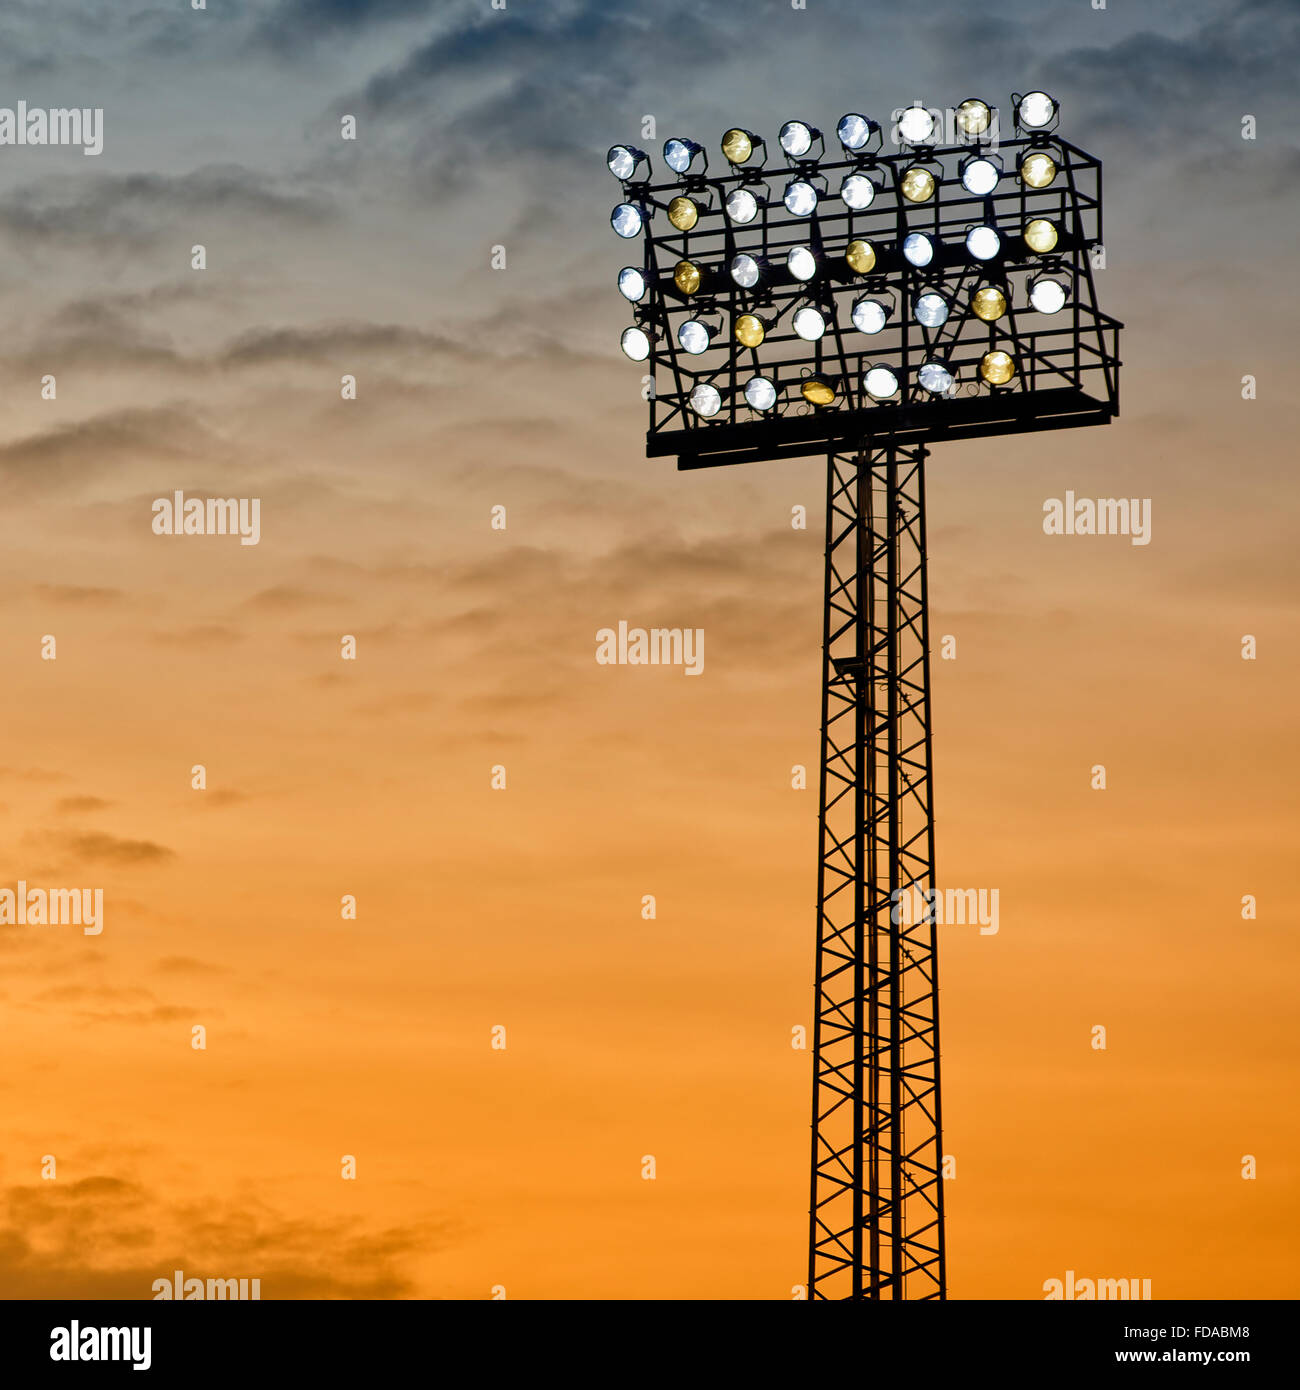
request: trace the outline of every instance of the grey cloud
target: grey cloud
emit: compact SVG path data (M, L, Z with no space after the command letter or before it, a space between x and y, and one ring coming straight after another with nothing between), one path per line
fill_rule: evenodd
M153 841L128 839L97 831L53 831L32 833L23 837L24 844L31 844L47 854L53 855L59 864L70 866L82 863L128 865L161 864L175 858L175 851Z
M174 225L207 219L208 223L250 219L299 227L316 226L330 216L332 203L311 193L290 191L285 182L238 165L210 165L179 175L142 173L51 178L13 189L0 205L0 233L20 250L29 243L52 249L94 246L102 253L106 248L142 251L171 238Z
M0 1298L149 1300L153 1295L152 1283L180 1268L192 1277L259 1277L262 1298L397 1298L414 1292L406 1266L414 1255L448 1247L457 1231L451 1224L417 1214L401 1228L367 1227L357 1218L313 1219L285 1216L261 1199L167 1203L139 1181L103 1175L75 1181L11 1186L0 1194Z
M0 446L0 491L10 500L41 498L81 488L113 471L138 468L142 459L211 459L226 452L194 418L193 412L171 407L126 410L98 416L72 425L58 427Z
M281 57L293 57L323 40L345 35L356 35L395 21L426 17L431 9L427 0L280 0L253 30L249 39L250 48L266 43Z
M1177 36L1145 29L1108 46L1089 46L1046 58L1041 68L1045 85L1069 91L1077 114L1089 128L1137 145L1179 136L1200 151L1232 142L1241 147L1239 119L1247 112L1258 114L1262 105L1293 101L1296 75L1300 68L1300 7L1291 0L1240 0L1214 13L1190 33Z
M352 322L308 327L288 327L255 330L241 336L222 351L218 360L226 366L261 365L274 362L320 363L337 361L341 356L383 353L393 355L419 355L456 351L456 346L446 338L402 325Z
M97 812L108 809L115 804L111 801L93 795L83 795L61 798L56 805L56 809L59 814L73 815Z

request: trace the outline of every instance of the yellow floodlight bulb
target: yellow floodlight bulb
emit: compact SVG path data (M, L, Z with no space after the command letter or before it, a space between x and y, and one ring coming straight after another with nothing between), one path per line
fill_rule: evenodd
M983 134L988 130L991 123L991 110L984 101L976 99L967 99L961 103L955 114L956 125L964 134L975 136Z
M802 397L813 405L824 406L834 403L836 396L834 385L824 377L812 376L802 381L801 390Z
M869 274L876 265L876 253L870 242L862 239L856 239L849 244L845 254L845 258L850 267L859 274Z
M933 196L935 189L935 179L930 171L920 166L913 166L905 171L901 183L901 190L903 197L912 202L925 202Z
M669 205L668 212L669 221L677 229L681 231L688 231L695 227L699 219L699 207L691 198L681 195L672 199Z
M1020 168L1020 174L1023 181L1029 186L1036 189L1042 189L1050 186L1057 176L1057 166L1051 156L1042 151L1033 151L1022 161Z
M995 322L1007 313L1007 300L1002 291L992 286L986 286L977 290L972 297L971 306L977 317L986 322Z
M999 386L1007 384L1014 378L1016 371L1014 360L1005 351L994 350L985 354L981 361L979 370L982 378L987 384Z
M722 141L722 152L731 164L738 165L746 163L752 156L755 144L754 135L742 128L730 128L724 135Z
M1028 246L1034 251L1040 253L1050 252L1057 245L1058 237L1057 230L1053 223L1045 219L1034 219L1025 226L1024 238Z
M699 266L688 260L682 260L677 265L674 272L674 282L683 295L692 295L698 292L702 281L702 274Z

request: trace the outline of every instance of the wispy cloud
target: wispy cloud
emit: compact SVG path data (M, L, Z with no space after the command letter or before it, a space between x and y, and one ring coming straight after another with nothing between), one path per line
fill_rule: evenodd
M59 814L68 815L88 814L106 810L113 806L114 802L92 795L81 795L62 798L56 803L56 810Z
M176 858L175 851L154 841L125 838L99 831L36 831L24 836L23 843L31 845L39 852L54 859L60 867L70 867L81 864L132 866L162 865Z
M404 1226L368 1228L360 1219L287 1216L257 1198L237 1203L215 1196L204 1201L168 1202L136 1181L104 1174L70 1182L62 1180L8 1187L0 1195L0 1298L152 1300L154 1282L180 1268L193 1277L259 1277L262 1299L402 1298L414 1292L407 1266L414 1255L449 1247L455 1232L449 1224L417 1215Z

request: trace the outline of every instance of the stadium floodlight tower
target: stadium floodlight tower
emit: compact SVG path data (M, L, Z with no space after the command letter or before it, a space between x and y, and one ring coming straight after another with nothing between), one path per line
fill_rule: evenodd
M808 1297L819 1299L942 1299L946 1293L939 1058L924 460L932 443L1107 423L1118 414L1119 323L1098 309L1092 257L1102 243L1101 164L1058 134L1058 103L1039 90L1012 97L1013 138L999 139L999 112L973 98L946 112L917 105L894 113L889 153L880 124L856 112L843 115L830 142L812 124L792 119L780 129L778 150L740 126L721 136L719 173L709 174L707 149L686 137L667 140L662 155L675 181L655 184L646 153L616 144L606 158L624 191L610 223L638 252L618 273L618 289L632 307L621 348L652 374L647 456L675 456L680 470L824 453L828 455L820 803Z

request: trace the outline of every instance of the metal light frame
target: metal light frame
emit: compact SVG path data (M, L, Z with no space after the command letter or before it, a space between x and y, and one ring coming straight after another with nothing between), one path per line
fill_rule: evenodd
M756 165L728 166L727 174L688 173L669 183L627 181L624 198L644 208L642 267L650 290L631 318L651 339L650 370L653 375L647 455L676 456L682 469L804 454L888 435L901 444L1107 422L1118 413L1118 322L1099 309L1090 252L1102 244L1101 163L1051 130L1006 140L970 136L951 144L800 159L785 156ZM852 325L851 308L857 297L893 291L898 312L878 335L864 335ZM695 357L680 348L675 334L684 318L720 315L723 329L705 354ZM1004 173L989 195L969 194L960 182L960 166L975 155L999 157ZM1067 305L1055 315L1040 314L1028 305L1028 282L1050 269L1066 286ZM817 209L808 217L792 217L781 199L786 183L800 176L821 189ZM1008 315L993 325L978 319L969 308L972 292L986 285L998 286L1008 298ZM941 358L957 376L956 394L936 398L921 388L917 374L925 361ZM945 295L951 314L941 329L925 329L912 316L913 300L928 289ZM829 323L824 338L809 344L791 331L792 312L804 301L819 306ZM860 387L865 369L887 364L901 382L896 400L876 403ZM841 180L854 172L870 176L878 189L870 207L854 212L838 197ZM1038 150L1048 154L1058 167L1054 183L1034 190L1018 176L1022 158ZM966 252L965 233L972 225L992 225L1003 242L997 258L978 262ZM1016 376L1007 386L989 386L978 377L983 355L1000 348L1016 362ZM742 390L752 375L770 376L778 385L778 404L767 413L750 409ZM911 203L900 194L902 176L916 164L931 170L937 184L929 201ZM795 281L785 268L785 255L796 245L809 245L822 260L813 282ZM745 291L730 279L729 266L736 255L751 254L769 267L759 286ZM762 345L747 349L732 337L735 320L749 311L773 322ZM799 390L809 374L828 375L839 382L834 405L809 406ZM925 232L936 242L935 260L923 269L903 258L902 241L913 231ZM732 223L725 210L727 195L745 187L759 200L758 217L750 224ZM1025 225L1038 217L1053 222L1059 237L1052 252L1036 254L1023 239ZM667 222L667 204L683 194L702 205L696 227L683 233ZM697 415L690 405L691 391L702 382L719 390L722 408L712 419ZM877 259L870 274L856 274L843 257L850 240L869 241ZM695 295L683 295L672 275L682 259L701 266L706 280Z

